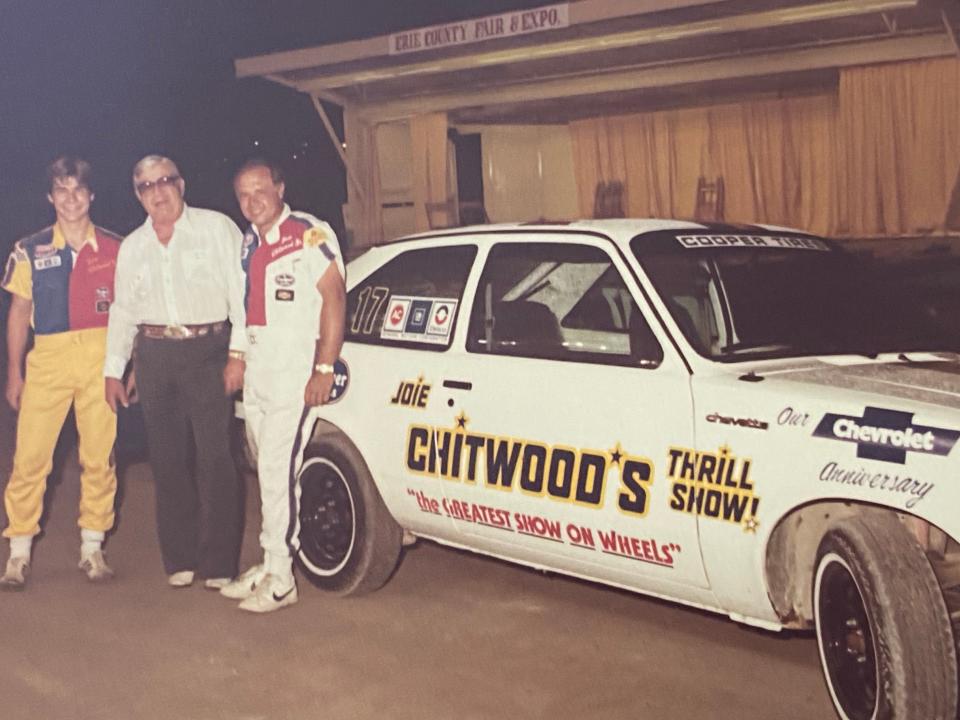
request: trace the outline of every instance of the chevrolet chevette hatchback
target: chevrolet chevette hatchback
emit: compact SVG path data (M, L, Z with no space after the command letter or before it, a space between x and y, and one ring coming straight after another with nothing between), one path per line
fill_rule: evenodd
M829 697L841 718L954 718L957 710L957 665L952 626L960 519L960 363L935 292L897 272L896 260L866 259L824 239L790 229L656 220L609 220L546 225L496 225L435 232L373 248L349 264L347 327L337 402L322 408L302 463L301 564L320 587L344 594L375 590L394 572L404 538L414 536L722 613L762 629L815 628Z

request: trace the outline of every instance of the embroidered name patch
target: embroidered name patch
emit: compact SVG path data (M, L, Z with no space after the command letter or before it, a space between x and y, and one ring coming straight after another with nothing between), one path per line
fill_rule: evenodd
M62 262L62 258L58 255L44 258L36 258L34 261L34 266L36 270L42 270L61 266Z

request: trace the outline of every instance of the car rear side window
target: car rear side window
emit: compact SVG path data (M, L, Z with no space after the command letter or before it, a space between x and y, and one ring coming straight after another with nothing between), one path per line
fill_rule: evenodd
M452 246L415 249L400 253L362 281L348 293L346 339L353 342L417 348L431 350L445 350L452 338L458 308L477 249L473 244Z
M649 328L619 272L605 252L594 246L551 243L502 243L491 250L479 284L470 317L467 349L471 352L582 362L649 367L658 366L663 358L662 350Z

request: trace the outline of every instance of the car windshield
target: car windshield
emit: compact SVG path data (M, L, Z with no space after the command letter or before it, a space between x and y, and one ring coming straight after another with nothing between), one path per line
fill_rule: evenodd
M870 356L885 352L960 351L960 249L947 243L885 242L855 246L794 233L693 230L648 233L634 238L630 246L687 340L699 354L722 362L808 355L861 354Z

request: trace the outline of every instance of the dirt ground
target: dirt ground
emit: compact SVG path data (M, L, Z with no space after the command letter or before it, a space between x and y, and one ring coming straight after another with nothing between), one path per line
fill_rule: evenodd
M132 465L123 476L124 493L118 527L106 548L118 579L106 586L89 585L76 567L78 547L76 516L79 470L72 452L54 488L44 535L34 548L33 574L26 592L0 594L0 719L5 720L181 720L390 719L593 718L616 719L775 718L782 720L834 717L818 667L815 641L810 636L770 634L741 627L724 618L420 542L407 552L395 577L379 592L355 600L329 597L300 577L300 604L271 615L251 617L217 594L198 587L175 591L166 587L154 531L152 478L146 464ZM257 559L256 479L249 478L248 510L242 567ZM12 458L13 414L3 409L0 413L0 485L5 484Z

